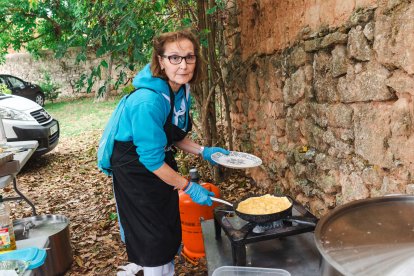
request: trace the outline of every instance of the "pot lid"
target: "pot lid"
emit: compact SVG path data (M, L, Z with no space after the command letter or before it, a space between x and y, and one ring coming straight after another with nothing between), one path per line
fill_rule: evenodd
M414 196L399 195L359 200L346 204L337 208L331 213L320 220L315 231L315 241L318 249L325 259L340 272L346 275L414 275Z

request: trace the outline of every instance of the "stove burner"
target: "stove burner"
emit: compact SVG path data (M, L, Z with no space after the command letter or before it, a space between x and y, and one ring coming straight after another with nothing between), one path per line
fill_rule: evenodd
M279 221L275 221L266 223L262 223L258 224L253 228L252 232L257 234L266 232L266 231L277 228L283 227L283 220L277 220Z
M235 213L229 206L221 206L214 209L214 220L216 239L221 239L221 229L223 229L231 244L232 249L233 265L244 266L246 265L246 244L289 236L314 231L315 227L314 225L292 222L281 220L276 221L263 224L259 224L252 222L248 222L243 220L237 216L229 217L229 213ZM317 218L296 201L291 198L293 204L292 213L296 218L311 221L317 222Z

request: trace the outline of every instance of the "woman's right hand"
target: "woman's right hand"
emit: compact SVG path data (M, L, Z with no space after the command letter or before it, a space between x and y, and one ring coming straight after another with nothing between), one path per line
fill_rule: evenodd
M212 205L212 201L210 197L210 196L214 196L214 192L209 191L197 183L195 182L190 182L189 187L188 186L184 192L188 194L194 202L195 202L201 205L206 205L210 206Z

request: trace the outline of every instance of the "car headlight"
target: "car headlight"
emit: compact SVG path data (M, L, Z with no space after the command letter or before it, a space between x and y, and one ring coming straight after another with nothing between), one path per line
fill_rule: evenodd
M17 120L24 120L22 121L34 120L31 116L25 113L18 110L13 109L4 107L1 107L0 110L0 118L4 119Z

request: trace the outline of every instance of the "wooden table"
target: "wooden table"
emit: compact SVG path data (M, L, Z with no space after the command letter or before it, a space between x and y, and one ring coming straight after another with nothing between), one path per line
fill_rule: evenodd
M16 177L19 172L24 166L36 150L38 146L38 141L20 141L16 142L9 142L5 145L9 147L13 150L13 148L17 148L21 149L14 154L14 160L19 161L19 170L13 174L0 177L0 188L5 188L11 183L13 183L13 187L15 191L19 196L15 197L11 197L3 198L5 202L6 201L19 200L23 200L27 202L31 206L32 210L34 216L37 215L34 204L27 198L18 190Z

